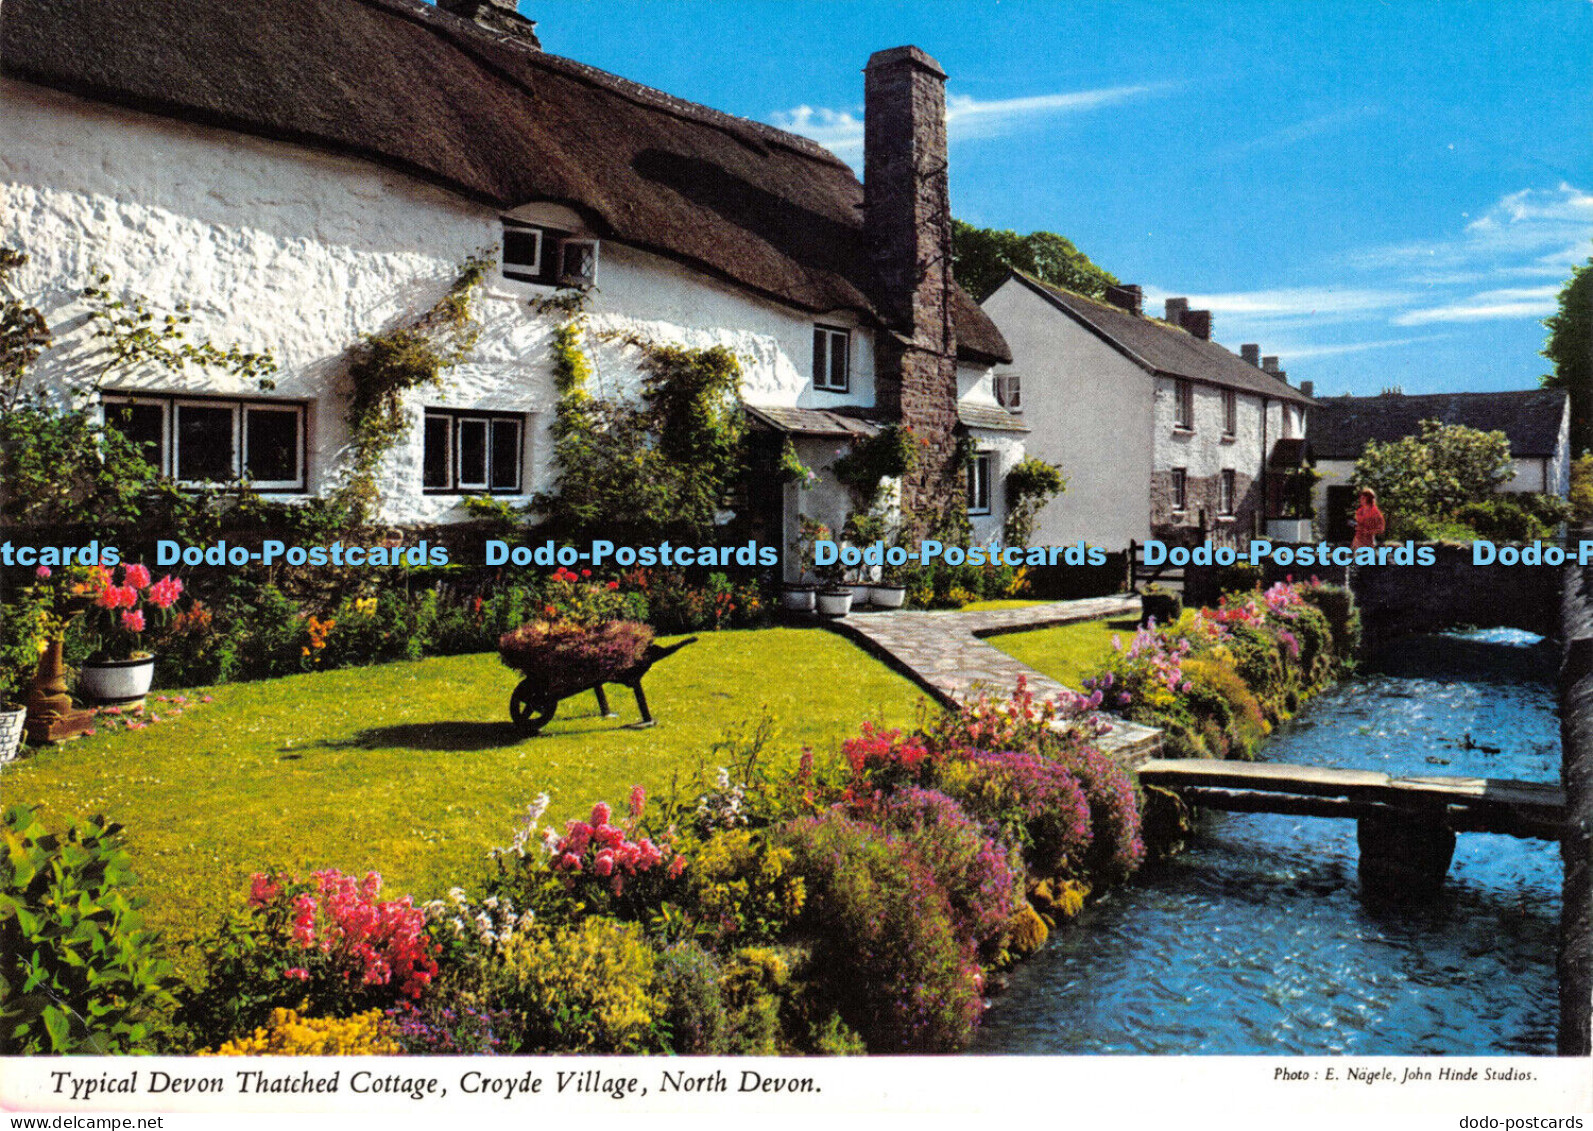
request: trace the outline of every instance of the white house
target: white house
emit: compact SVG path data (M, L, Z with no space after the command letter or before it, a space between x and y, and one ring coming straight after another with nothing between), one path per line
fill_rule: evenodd
M1168 299L1166 320L1145 316L1139 287L1114 287L1101 302L1013 272L982 305L1013 349L1012 363L997 367L995 378L1009 408L1030 426L1026 451L1061 467L1068 480L1067 490L1040 511L1036 537L1049 544L1085 540L1114 550L1147 538L1241 544L1271 528L1274 537L1291 537L1292 525L1283 526L1283 478L1301 465L1308 393L1288 385L1274 358L1260 359L1258 346L1244 345L1242 357L1212 341L1210 312L1189 310L1185 299Z
M1321 398L1310 412L1311 452L1321 479L1317 485L1318 511L1334 530L1346 527L1354 508L1353 467L1370 441L1385 443L1420 434L1422 421L1434 420L1446 425L1461 425L1478 430L1503 432L1509 442L1515 475L1499 487L1499 491L1569 495L1570 462L1570 395L1563 390L1541 388L1515 391Z
M386 522L452 521L476 493L522 502L551 486L552 334L561 317L532 307L566 283L587 286L598 389L622 395L638 387L635 349L596 336L613 329L692 346L727 345L744 360L743 397L756 428L793 439L803 460L821 472L850 439L893 422L909 424L937 454L904 491L914 505L945 489L957 430L973 436L989 471L984 496L971 499L978 534L1000 527L999 475L1015 459L1023 426L995 402L989 369L1010 356L999 331L950 278L943 72L916 47L879 52L869 61L867 186L818 144L542 52L531 23L500 0L251 0L249 4L193 0L3 0L0 4L0 243L30 254L21 283L58 335L37 371L56 395L106 407L180 481L241 476L290 497L327 492L345 468L348 350L362 335L403 325L442 296L468 256L489 249L499 261L479 300L482 338L439 388L411 396L412 430L387 458L381 474ZM99 268L114 292L143 295L158 313L189 306L194 337L273 354L281 368L274 390L262 391L203 369L99 372L79 293ZM801 510L836 524L845 505L833 486L806 493L790 486L769 523L790 538Z

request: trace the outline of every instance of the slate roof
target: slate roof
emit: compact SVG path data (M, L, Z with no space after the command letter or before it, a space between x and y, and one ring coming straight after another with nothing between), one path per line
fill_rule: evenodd
M1020 417L999 406L965 402L959 402L958 407L959 422L966 427L975 427L989 430L1015 432L1028 432L1033 429Z
M849 412L780 406L761 406L745 405L744 410L754 422L779 431L797 435L860 438L873 435L879 431L884 421L867 414L867 410Z
M1010 276L1143 368L1152 373L1242 391L1309 406L1314 403L1311 398L1276 377L1248 363L1218 343L1199 338L1167 322L1131 313L1118 307L1041 282L1021 272L1013 271Z
M1369 440L1388 442L1419 434L1422 420L1434 419L1446 424L1458 424L1484 431L1502 431L1510 441L1512 455L1519 457L1555 457L1569 394L1562 390L1536 389L1502 392L1319 398L1308 419L1313 454L1319 459L1358 460Z
M853 310L879 325L887 321L862 239L863 189L847 165L810 140L688 102L510 40L416 0L7 0L0 7L0 73L91 99L371 160L505 211L536 200L563 203L579 212L596 235L654 252L805 311ZM1009 360L1006 341L973 300L959 290L952 298L960 354L973 361Z

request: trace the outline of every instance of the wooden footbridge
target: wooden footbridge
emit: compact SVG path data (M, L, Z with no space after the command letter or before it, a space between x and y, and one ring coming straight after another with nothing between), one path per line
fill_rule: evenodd
M1378 772L1286 764L1194 759L1155 759L1138 768L1141 784L1171 790L1189 806L1240 812L1264 812L1357 820L1361 878L1371 893L1396 900L1430 893L1440 885L1451 861L1457 832L1489 832L1558 841L1565 835L1568 820L1565 793L1559 785L1500 779L1391 775Z

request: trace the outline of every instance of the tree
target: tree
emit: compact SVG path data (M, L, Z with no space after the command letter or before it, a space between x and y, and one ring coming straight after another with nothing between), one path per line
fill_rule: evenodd
M1370 441L1354 468L1353 480L1359 487L1372 487L1391 523L1408 530L1419 527L1424 521L1449 521L1464 504L1488 500L1498 486L1514 476L1508 438L1500 431L1485 432L1462 425L1445 425L1433 419L1421 422L1421 434L1386 443Z
M1568 390L1571 402L1571 445L1573 453L1584 453L1593 450L1593 257L1585 264L1574 268L1571 278L1559 293L1559 310L1543 322L1551 333L1542 354L1554 363L1555 372L1542 378L1542 386Z
M1048 283L1093 297L1103 297L1107 286L1118 282L1117 278L1096 265L1068 239L1054 233L1042 231L1021 235L1013 231L978 228L953 219L953 268L956 281L977 301L983 301L1005 278L1009 269L1017 269Z

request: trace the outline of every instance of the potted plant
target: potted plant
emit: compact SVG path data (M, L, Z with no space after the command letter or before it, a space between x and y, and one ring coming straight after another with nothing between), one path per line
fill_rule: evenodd
M881 570L879 578L871 585L870 602L875 607L885 609L898 609L904 607L906 596L906 575L905 566L885 564Z
M813 567L820 583L816 598L817 611L822 615L835 617L844 616L850 612L854 600L852 589L844 583L844 567L837 560L827 565Z
M168 575L155 583L146 567L137 563L121 567L95 567L92 576L88 629L94 644L91 656L79 669L78 696L101 704L122 704L140 701L147 693L153 680L155 657L141 646L151 610L166 614L182 591L182 582Z
M814 557L815 542L830 538L830 530L826 525L802 514L799 519L799 530L797 538L790 543L790 547L797 552L799 565L799 579L795 582L783 582L781 588L781 602L783 608L794 611L811 612L815 609L817 587L805 580L815 574Z

